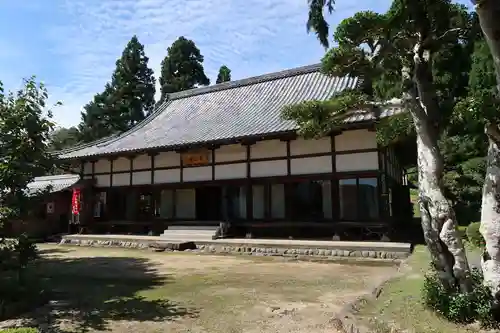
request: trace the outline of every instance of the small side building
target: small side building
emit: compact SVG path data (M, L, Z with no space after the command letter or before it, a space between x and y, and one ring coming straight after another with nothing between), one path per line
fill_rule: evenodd
M378 120L402 112L398 104L366 111L355 110L336 131L321 139L306 140L296 135L296 123L280 118L284 106L308 100L326 100L344 89L356 89L360 82L356 77L329 77L320 73L318 64L171 94L157 110L143 122L127 132L104 140L61 152L59 158L71 163L83 179L92 179L95 183L92 194L86 199L92 201L92 212L84 222L91 233L158 233L173 225L217 225L222 221L230 221L233 235L261 235L327 238L337 235L359 238L380 238L399 224L411 218L409 192L404 181L404 171L393 147L382 147L377 144L375 132Z
M64 174L39 177L34 178L27 186L28 192L32 199L32 205L29 211L22 220L12 221L7 225L5 231L7 235L18 235L22 233L26 233L32 237L41 238L56 234L71 232L72 219L71 206L72 191L75 189L91 189L91 181L85 181L77 174Z

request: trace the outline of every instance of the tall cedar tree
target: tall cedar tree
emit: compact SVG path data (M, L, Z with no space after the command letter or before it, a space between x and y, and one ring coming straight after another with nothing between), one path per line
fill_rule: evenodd
M115 72L113 74L111 83L113 90L114 99L116 103L115 107L118 112L119 116L111 115L114 121L113 126L117 131L123 131L127 130L142 120L152 112L155 104L154 98L155 92L155 80L152 69L148 67L149 58L145 56L144 47L139 41L137 36L133 36L126 46L122 54L121 58L117 60Z
M111 83L106 84L104 91L95 95L92 101L85 105L82 114L82 121L79 127L82 141L88 142L108 136L115 133L126 131L141 121L152 112L154 107L155 81L152 70L148 66L149 59L145 56L144 47L139 41L137 37L133 36L126 46L121 56L116 62L116 67L112 77Z
M81 118L82 120L78 127L80 134L80 140L84 142L90 142L110 135L114 132L114 128L111 123L112 123L111 113L115 112L113 100L113 88L111 84L107 83L103 92L95 95L91 101L83 107L83 112L81 112Z
M193 41L181 36L167 49L167 55L161 63L161 75L159 81L161 88L161 101L165 100L168 94L194 88L198 85L209 85L210 81L206 75L202 64L205 59Z
M224 82L231 81L231 70L226 66L224 65L220 67L218 75L216 80L216 84L222 83Z
M439 139L452 110L448 105L448 99L437 92L439 84L435 74L434 61L439 52L459 43L469 28L469 18L465 9L452 4L447 0L394 0L387 13L360 12L340 24L334 35L338 46L330 49L322 61L325 72L331 75L356 75L368 78L368 84L378 77L398 78L401 83L402 103L410 114L388 120L386 124L391 130L376 134L387 143L387 134L397 133L400 126L407 132L409 124L416 135L420 211L424 237L431 254L432 262L445 289L454 290L458 285L463 292L469 292L472 287L469 268L463 244L457 230L455 213L446 195L443 183L444 161L439 146ZM370 109L374 91L367 88L363 93L348 91L326 103L310 102L288 107L284 111L285 118L296 120L301 127L301 132L307 135L319 135L328 133L352 108ZM328 26L323 16L324 5L333 10L333 0L310 0L308 27L316 32L323 45L328 45ZM400 121L405 116L410 122Z

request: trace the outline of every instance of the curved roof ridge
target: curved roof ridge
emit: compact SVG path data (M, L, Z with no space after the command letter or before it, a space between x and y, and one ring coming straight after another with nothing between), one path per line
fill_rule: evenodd
M82 149L90 147L95 145L99 147L105 146L114 142L119 139L129 135L135 132L149 123L165 110L172 100L184 98L224 90L270 81L319 71L321 68L321 63L315 63L317 64L308 65L284 70L277 72L273 72L251 77L238 80L225 82L211 86L195 88L170 94L168 94L168 99L158 106L154 112L153 112L140 122L128 130L120 133L115 134L87 143L56 152L53 153L60 155L73 152Z
M210 86L200 87L186 90L169 94L169 100L173 100L188 97L219 91L265 82L293 76L315 72L321 70L321 63L310 65L308 65L276 72L272 72L239 80L229 81Z

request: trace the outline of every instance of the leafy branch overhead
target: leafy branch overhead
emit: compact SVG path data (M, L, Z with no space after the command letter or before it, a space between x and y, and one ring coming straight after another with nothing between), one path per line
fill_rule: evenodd
M320 137L328 134L343 122L352 110L358 110L364 112L371 111L372 107L369 96L356 90L348 90L342 92L333 99L325 101L307 101L294 105L286 106L283 111L283 117L288 120L293 120L299 125L299 133L305 137Z
M472 17L463 6L451 4L447 0L434 1L425 1L423 7L407 9L411 1L394 1L387 13L381 14L370 11L361 11L342 21L333 32L333 39L337 45L328 50L322 60L322 72L335 77L352 76L361 78L360 95L351 92L334 96L332 101L303 103L285 110L283 116L298 123L300 128L300 132L309 136L318 136L337 125L338 115L345 114L346 102L353 103L349 106L353 111L369 100L381 109L391 98L401 98L403 90L402 79L402 68L408 66L413 70L414 53L418 40L415 28L415 20L426 20L429 28L428 34L424 41L432 51L431 55L434 67L430 80L436 84L440 114L437 117L441 125L445 125L452 114L457 95L464 94L464 69L469 61L459 62L469 50L463 41L472 30ZM381 120L377 129L378 142L384 145L412 135L414 132L411 115L403 114L398 116ZM311 0L308 27L315 31L323 45L328 45L328 26L323 16L324 9L333 10L334 1L318 0ZM451 60L462 66L460 70L454 67ZM356 101L354 96L362 96L360 101ZM334 101L339 98L343 99L338 103ZM415 16L424 14L424 18Z

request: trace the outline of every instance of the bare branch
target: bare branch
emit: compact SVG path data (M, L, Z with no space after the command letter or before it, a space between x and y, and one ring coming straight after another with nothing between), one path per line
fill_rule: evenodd
M435 41L439 41L443 39L449 35L450 34L454 32L457 32L463 30L460 28L454 28L450 29L445 32L440 36L435 39Z

